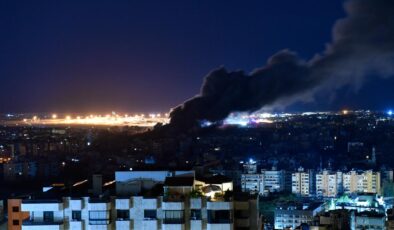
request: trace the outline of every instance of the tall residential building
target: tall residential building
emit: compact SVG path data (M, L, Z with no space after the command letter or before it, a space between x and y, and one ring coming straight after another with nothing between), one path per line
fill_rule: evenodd
M307 223L311 223L314 219L316 215L324 211L324 204L318 202L316 203L305 204L301 203L292 203L280 205L277 206L274 212L274 225L275 229L295 229L302 224Z
M69 189L50 190L35 198L23 199L11 206L19 205L19 211L28 212L27 219L19 217L13 220L18 220L22 230L53 229L75 230L92 229L106 230L137 229L159 230L170 229L221 229L225 230L242 229L260 229L257 197L246 194L234 194L230 191L223 192L224 188L229 188L227 180L220 184L207 183L195 180L194 173L183 172L179 171L173 172L129 172L117 173L115 183L122 183L116 186L118 195L111 196L104 191L100 196L79 195L64 195ZM201 185L201 193L197 191L196 183ZM139 190L139 194L127 195L127 190L132 194ZM210 192L215 190L215 194L211 196Z
M300 167L297 172L292 173L292 193L302 196L311 196L314 188L314 178L313 174L314 174L312 170L305 171L302 167Z
M323 170L323 171L316 173L316 194L317 196L328 197L335 197L339 194L337 193L342 193L343 189L343 173L339 171L335 172L334 172L327 170Z
M370 170L359 172L353 170L343 174L343 184L344 192L349 193L375 193L380 194L381 192L381 183L380 172L375 172L371 170Z
M251 174L242 174L241 179L241 185L242 191L251 193L252 194L256 194L265 195L270 192L279 192L285 189L285 170L278 170L274 167L270 170L262 169L260 174L255 173Z
M265 188L264 181L264 175L262 174L242 174L241 177L241 187L243 192L248 192L251 194L255 194L264 195L264 186Z
M279 192L284 191L285 187L285 171L283 170L277 170L276 166L271 169L273 170L261 170L261 172L264 176L265 185L265 189L266 189L271 192Z

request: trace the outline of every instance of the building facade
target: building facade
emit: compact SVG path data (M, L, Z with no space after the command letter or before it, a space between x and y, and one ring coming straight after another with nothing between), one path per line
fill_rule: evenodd
M343 174L343 188L345 193L374 193L381 194L381 183L380 172L375 172L371 170L364 171L358 172L354 170L348 172Z
M311 223L316 215L324 211L323 203L314 203L310 204L292 204L280 205L275 209L274 214L275 221L274 225L275 229L294 229L304 223Z
M302 168L299 168L297 172L292 173L292 193L293 193L300 196L308 196L312 195L313 187L314 180L313 171L310 170L306 171Z
M338 194L343 192L343 176L342 172L338 171L336 172L332 172L328 170L323 170L323 171L316 173L316 194L317 196L326 197L336 197Z

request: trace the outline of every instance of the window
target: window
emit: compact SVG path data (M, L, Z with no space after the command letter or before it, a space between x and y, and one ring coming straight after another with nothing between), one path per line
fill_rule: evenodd
M201 220L201 210L199 209L191 209L190 218L192 220Z
M105 210L101 211L89 211L89 224L92 225L106 225L110 223L110 211L108 210Z
M44 211L43 214L43 221L46 222L53 222L54 220L54 215L53 211Z
M129 210L117 210L117 219L122 220L128 220L129 218Z
M76 210L78 211L73 210L72 213L72 220L75 221L81 221L81 211Z
M182 210L165 210L164 213L164 224L183 224L184 222L184 211Z
M156 215L156 210L144 210L144 218L147 219L156 219L157 213Z
M13 208L12 206L12 212L19 212L19 207L18 206L14 206Z
M14 226L19 226L19 220L13 220L12 222Z
M230 210L208 210L208 223L232 223L232 214Z

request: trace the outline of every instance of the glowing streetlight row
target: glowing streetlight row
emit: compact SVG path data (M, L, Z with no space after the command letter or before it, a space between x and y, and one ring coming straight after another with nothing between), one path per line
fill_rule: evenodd
M122 115L112 112L112 114L100 115L95 115L91 114L87 116L76 116L66 115L61 118L56 114L52 114L49 118L39 118L38 116L34 116L30 119L24 119L23 121L27 123L40 124L78 124L101 125L125 125L148 126L152 126L157 123L168 123L168 113L163 114L157 113L145 115L146 114L137 114L131 116L127 114Z

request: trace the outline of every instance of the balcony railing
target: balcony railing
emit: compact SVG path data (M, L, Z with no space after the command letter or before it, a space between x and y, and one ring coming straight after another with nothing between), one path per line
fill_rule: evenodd
M29 199L25 200L22 200L22 204L37 204L44 203L42 204L55 203L63 203L63 201L59 199Z
M22 223L22 225L29 226L46 225L63 225L63 221L42 221L28 220L24 220Z
M228 224L233 223L233 220L231 219L208 219L208 224Z
M184 218L172 218L170 219L166 218L168 219L163 219L163 224L184 224L185 222Z
M107 225L111 223L111 220L109 219L89 219L89 225Z

